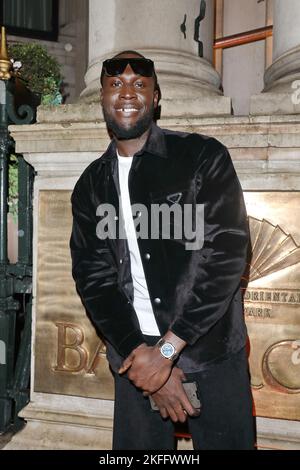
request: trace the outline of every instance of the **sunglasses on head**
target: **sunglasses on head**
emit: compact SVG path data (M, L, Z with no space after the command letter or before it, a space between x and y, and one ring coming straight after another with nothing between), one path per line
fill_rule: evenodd
M142 76L149 77L153 76L154 68L154 64L152 60L145 58L115 58L111 59L103 61L103 68L105 75L110 76L117 76L122 74L126 68L128 63L132 69L134 73Z

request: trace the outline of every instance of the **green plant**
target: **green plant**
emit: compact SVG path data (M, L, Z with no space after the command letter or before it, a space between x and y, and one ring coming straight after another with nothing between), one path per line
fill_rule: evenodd
M50 56L46 48L38 44L32 43L15 43L8 46L8 53L16 66L19 61L21 64L21 68L18 63L18 76L24 81L26 86L33 92L41 95L41 104L60 104L62 100L60 92L60 88L62 81L62 76L59 63L54 57ZM16 222L18 213L18 161L16 155L10 155L9 162L9 192L8 199L9 211Z
M23 80L28 88L32 91L41 95L41 104L60 104L61 102L60 87L62 80L60 65L56 59L50 55L45 47L34 43L15 43L8 46L8 50L9 56L13 59L14 63L20 62L21 66L18 72L19 77Z

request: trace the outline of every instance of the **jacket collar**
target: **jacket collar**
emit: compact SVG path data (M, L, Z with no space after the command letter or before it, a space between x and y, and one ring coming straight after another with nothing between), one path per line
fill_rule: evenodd
M162 129L153 122L151 126L150 132L147 140L145 144L142 149L135 154L137 156L141 155L145 153L149 153L156 156L164 158L168 158L166 142L165 141L165 137ZM110 161L116 159L116 143L114 139L113 139L110 144L103 156L101 158L101 162Z

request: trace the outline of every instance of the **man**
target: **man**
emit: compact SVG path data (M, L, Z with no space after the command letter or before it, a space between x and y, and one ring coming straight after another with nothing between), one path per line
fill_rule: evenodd
M104 62L101 77L101 101L104 117L113 140L104 155L90 165L81 176L72 194L73 228L70 245L73 263L73 276L83 303L96 329L106 340L108 358L115 377L115 402L113 449L174 449L174 422L187 420L195 449L253 449L252 405L245 347L246 333L241 301L240 280L244 270L248 238L246 218L242 192L228 152L217 140L205 136L162 130L154 124L153 117L158 107L160 92L153 62L134 51L125 51ZM202 244L197 237L201 224L193 231L198 243L194 245L183 229L177 237L186 210L195 226L197 209L204 206L204 227ZM201 402L201 412L193 407L184 390L182 381L196 381ZM174 210L174 217L164 220L156 233L157 223L151 217L160 205ZM152 411L148 394L158 406L159 412ZM138 236L138 230L148 227L148 235ZM170 228L169 237L163 234Z

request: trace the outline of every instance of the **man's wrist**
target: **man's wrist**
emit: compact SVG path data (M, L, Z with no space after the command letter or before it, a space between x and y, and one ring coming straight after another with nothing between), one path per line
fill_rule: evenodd
M161 355L165 358L173 362L178 358L178 352L177 352L175 347L172 343L167 341L163 338L160 338L156 345L159 349Z
M167 342L171 343L175 348L177 353L180 354L181 352L187 344L186 341L185 341L173 333L172 331L168 330L164 336L163 335L163 339Z
M157 345L159 349L162 356L172 361L175 361L178 357L182 350L183 350L187 343L183 340L177 336L171 331L170 330L158 341Z

